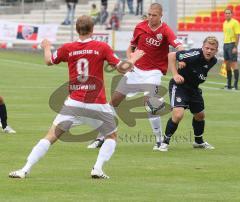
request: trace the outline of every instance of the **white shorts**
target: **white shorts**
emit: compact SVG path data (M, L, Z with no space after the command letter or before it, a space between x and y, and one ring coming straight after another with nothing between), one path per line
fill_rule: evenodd
M134 67L133 71L129 72L126 73L120 81L116 89L116 91L128 96L129 97L133 96L140 92L144 92L145 95L150 96L155 96L158 92L158 87L160 86L161 82L161 78L163 75L161 71L159 70L153 70L145 71L147 70L142 70L136 67Z
M61 110L53 122L54 125L59 127L60 129L64 131L68 131L73 126L84 124L88 125L97 130L102 136L106 136L112 134L112 133L117 131L117 128L115 120L115 114L112 108L109 104L101 104L85 103L68 98L64 103L64 104Z

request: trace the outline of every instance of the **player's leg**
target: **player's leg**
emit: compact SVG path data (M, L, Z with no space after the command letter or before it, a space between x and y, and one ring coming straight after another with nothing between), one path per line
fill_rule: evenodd
M26 163L23 167L22 169L15 171L9 173L9 177L14 178L25 178L27 174L29 174L31 170L31 169L47 152L50 146L51 145L59 138L64 131L54 125L52 125L45 137L42 139L35 145L27 158L27 162Z
M166 126L164 139L163 142L159 148L159 151L168 151L168 146L170 143L171 138L173 134L174 134L178 127L178 125L182 119L184 115L184 110L186 110L182 107L176 107L172 109L172 116L168 121Z
M9 125L8 127L7 118L7 110L6 106L2 97L0 95L0 117L2 128L5 133L16 133L15 129L14 131Z
M126 95L123 94L117 91L115 91L112 96L112 98L110 102L110 105L114 107L118 107L121 102L125 99ZM97 138L93 141L86 147L89 149L93 149L100 148L104 142L105 138L103 135L99 134L98 134Z
M225 61L226 63L227 78L227 89L231 89L232 87L232 77L231 62L229 61Z
M144 104L150 98L148 97L160 98L160 93L162 94L160 87L162 74L160 71L152 70L154 71L142 72L141 74L143 78L144 78L147 73L147 75L148 79L145 79L146 84L143 87L145 93L143 94L145 95L144 100ZM156 144L154 145L153 150L158 150L161 144L163 138L162 135L162 128L161 119L159 115L155 115L154 113L148 112L148 119L150 123L152 130L156 140Z
M146 112L148 113L148 119L152 129L152 131L155 137L156 142L153 148L153 150L158 150L161 144L163 138L162 134L162 130L161 119L159 115L156 115L150 112ZM144 99L144 104L149 98L149 96L145 96Z
M14 178L25 178L27 174L29 174L30 171L33 165L35 165L47 152L51 144L53 144L64 132L69 130L75 121L76 114L72 107L67 107L69 106L64 105L61 110L59 114L56 117L53 123L53 124L44 138L39 141L33 148L27 159L27 161L23 168L19 170L15 171L9 173L9 177ZM64 102L67 103L68 100Z
M210 149L214 149L214 147L208 143L203 140L203 136L205 125L205 119L204 121L205 115L203 111L195 114L194 114L192 122L192 126L193 126L195 142L193 143L193 147L196 148Z
M228 46L230 45L228 44L224 44L223 51L224 51L223 54L226 66L227 78L227 89L231 89L232 88L231 84L232 78L231 61L231 56L232 52L231 54L232 48Z
M232 53L231 62L231 67L233 71L234 77L234 83L233 88L236 90L238 90L238 87L239 73L237 61L238 53Z
M7 127L7 113L6 106L2 97L0 95L0 117L3 130L4 129Z
M170 119L168 120L165 131L165 134L163 142L159 148L159 151L168 151L168 146L170 143L171 138L173 134L174 134L178 127L179 122L181 121L184 115L185 108L187 108L187 104L188 98L186 90L183 87L179 86L178 86L171 80L169 84L169 93L172 110L172 115Z
M103 171L103 165L110 159L113 154L115 150L116 145L117 133L116 135L117 127L115 120L115 114L112 108L109 104L104 104L102 105L100 104L96 106L94 114L93 119L84 121L84 123L90 125L98 131L101 135L105 137L105 140L100 149L99 152L96 162L91 172L91 176L94 178L109 178Z
M104 142L101 148L100 148L98 156L95 164L91 172L92 179L93 178L103 178L108 179L109 177L103 171L103 165L108 161L109 161L115 150L116 146L116 142L117 134L114 132L106 137Z
M194 140L193 147L196 148L200 148L213 149L215 148L206 142L204 142L203 137L205 125L204 101L202 96L202 92L200 88L194 95L192 98L190 103L189 104L189 108L192 114L193 114L192 125L194 133L194 137L195 141Z

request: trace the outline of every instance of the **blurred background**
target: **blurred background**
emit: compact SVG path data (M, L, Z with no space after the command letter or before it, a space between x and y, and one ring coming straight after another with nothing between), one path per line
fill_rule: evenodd
M146 17L148 8L151 3L157 2L163 5L164 12L163 21L169 24L171 28L175 31L178 37L184 44L188 48L201 46L202 39L209 35L216 35L220 42L220 50L221 50L223 37L222 26L224 20L224 10L228 7L234 11L234 17L240 21L240 0L194 0L194 4L192 0L130 0L79 0L75 5L74 12L69 12L69 8L65 0L0 0L0 42L2 48L10 48L25 47L30 44L32 48L38 48L40 41L44 38L48 38L57 46L65 42L76 40L78 35L75 32L75 22L77 17L84 14L92 16L95 21L95 25L94 38L109 43L115 50L120 51L126 50L135 25Z

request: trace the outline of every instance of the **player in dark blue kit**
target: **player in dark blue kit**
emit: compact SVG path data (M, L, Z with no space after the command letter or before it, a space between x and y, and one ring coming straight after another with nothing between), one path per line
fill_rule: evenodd
M169 87L169 91L172 110L172 117L168 120L167 125L165 131L165 135L164 140L159 149L161 151L168 151L168 147L170 142L171 137L177 129L179 122L183 119L185 109L190 109L190 111L193 115L192 124L194 132L195 140L192 147L196 148L213 149L215 148L203 140L203 135L205 123L204 102L201 89L197 87L206 80L208 72L217 62L217 58L215 56L218 50L218 40L214 36L209 36L204 40L202 48L197 49L193 49L186 51L181 51L169 53L168 57L169 63L169 67L173 75L173 79L170 80ZM176 66L176 62L178 62L178 69Z

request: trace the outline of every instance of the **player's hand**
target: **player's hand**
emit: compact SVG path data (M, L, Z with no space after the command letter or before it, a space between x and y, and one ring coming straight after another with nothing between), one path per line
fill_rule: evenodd
M173 76L174 81L178 84L180 84L184 83L184 79L181 75L177 74Z
M237 53L237 47L235 47L232 49L232 53L235 54Z
M178 64L178 68L181 69L185 67L186 65L186 63L184 62L179 62Z
M134 63L142 57L145 53L143 50L136 49L135 51L131 53L130 58L130 60Z
M44 49L47 48L51 48L51 43L48 39L44 39L41 43L41 47Z

